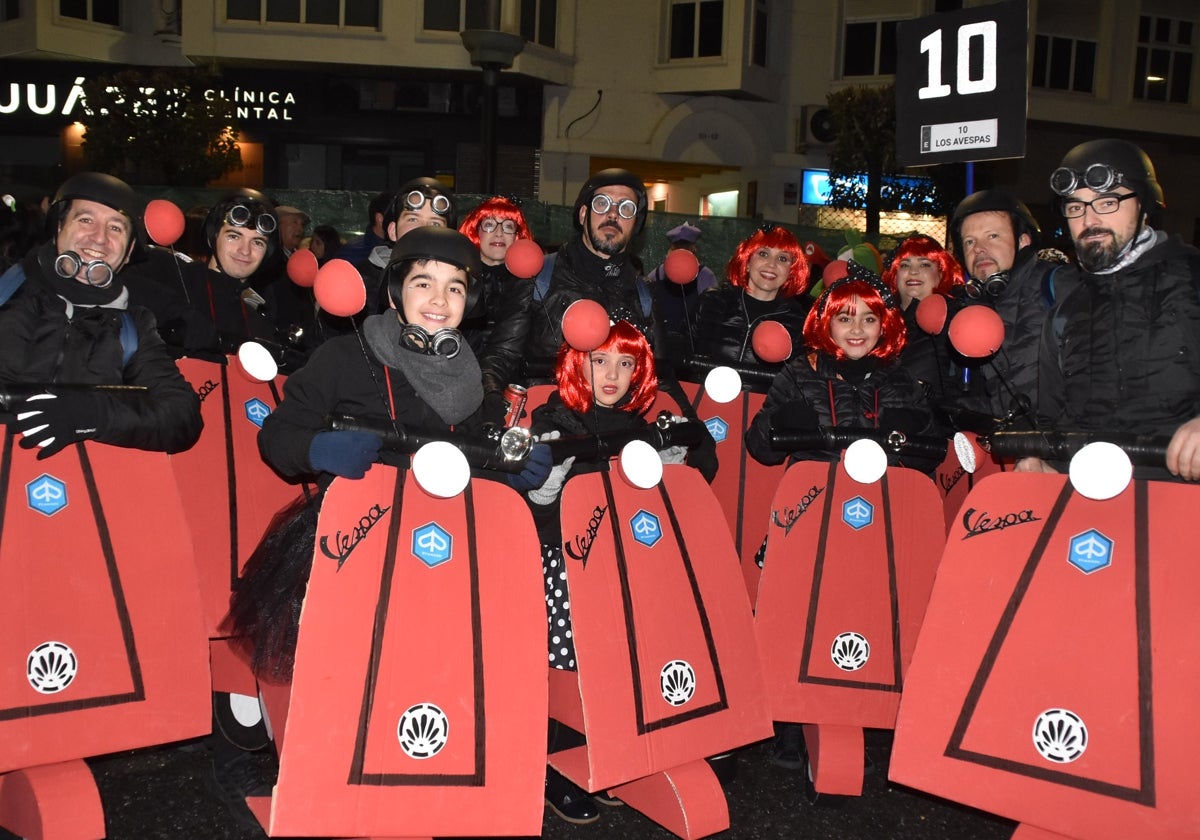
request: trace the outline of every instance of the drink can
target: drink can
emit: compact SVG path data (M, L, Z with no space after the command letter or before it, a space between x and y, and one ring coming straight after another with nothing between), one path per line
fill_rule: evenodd
M503 393L505 408L504 426L510 428L517 425L522 415L527 399L527 388L514 384L508 384Z

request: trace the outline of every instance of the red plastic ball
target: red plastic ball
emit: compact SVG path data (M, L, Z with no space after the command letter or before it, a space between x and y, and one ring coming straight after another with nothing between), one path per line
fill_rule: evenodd
M286 267L288 277L298 286L308 288L313 286L316 280L318 272L318 264L316 256L310 249L298 249L289 257Z
M564 313L562 321L562 331L564 339L573 349L584 352L589 352L597 348L607 340L610 329L610 320L608 314L602 305L592 300L582 299L571 304Z
M847 261L838 259L830 262L824 267L822 274L823 283L827 286L848 276L848 265Z
M918 302L915 315L917 323L925 332L934 335L940 334L945 327L947 318L947 302L945 297L940 294L934 293Z
M366 302L366 291L361 277L353 265L343 259L330 259L317 273L314 284L314 294L318 304L325 311L337 317L350 317L361 311Z
M1003 323L999 315L988 306L977 305L966 307L951 320L949 327L949 338L952 346L962 355L969 358L984 358L996 352L1002 344L1005 332Z
M144 214L144 222L147 233L156 244L166 247L172 246L183 234L185 227L185 221L184 214L177 205L167 199L154 199L147 204Z
M699 261L693 252L681 248L670 251L664 262L665 274L670 281L679 285L684 285L694 280L699 272Z
M764 321L755 328L752 337L752 347L755 354L761 362L772 363L782 362L790 358L793 348L793 343L790 335L784 325L776 321Z
M508 249L505 255L505 264L510 273L515 277L523 279L534 278L542 269L545 257L540 247L531 239L522 239L514 242Z

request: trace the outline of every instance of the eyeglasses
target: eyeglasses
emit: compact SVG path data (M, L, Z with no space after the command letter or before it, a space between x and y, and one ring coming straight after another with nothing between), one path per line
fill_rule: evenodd
M277 221L274 215L267 213L260 213L256 216L253 210L245 205L238 204L231 207L227 212L225 218L225 223L238 228L245 228L253 225L256 231L264 236L269 235L277 229Z
M479 230L485 233L493 233L499 228L502 233L509 235L515 235L517 231L517 226L515 222L511 220L507 220L500 222L492 218L487 218L479 224Z
M596 194L592 199L590 205L592 211L601 215L605 215L615 206L619 217L627 220L632 219L637 215L638 209L637 203L629 199L614 199L604 194Z
M1096 213L1102 215L1114 214L1119 209L1121 202L1127 199L1136 197L1137 193L1130 193L1119 195L1104 195L1090 201L1072 200L1063 202L1061 210L1064 217L1070 219L1082 217L1089 206Z
M1104 192L1119 184L1128 186L1122 173L1103 163L1094 163L1081 173L1066 167L1060 167L1053 172L1050 178L1050 186L1057 195L1068 198L1079 187L1086 187L1097 192Z
M426 195L422 190L412 190L405 196L404 205L407 210L418 210L424 206L428 200L432 209L436 214L444 216L448 214L451 209L451 203L449 198L442 194Z

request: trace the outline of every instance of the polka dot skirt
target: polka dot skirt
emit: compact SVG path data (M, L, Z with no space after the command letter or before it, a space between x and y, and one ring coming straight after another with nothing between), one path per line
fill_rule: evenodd
M563 670L576 670L575 650L571 626L570 607L566 570L561 545L542 544L543 569L548 625L548 660L551 667Z

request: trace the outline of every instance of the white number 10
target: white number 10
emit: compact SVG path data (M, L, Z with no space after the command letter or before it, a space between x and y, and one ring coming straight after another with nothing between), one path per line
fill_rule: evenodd
M984 21L964 25L958 29L956 91L962 95L991 92L996 89L997 63L997 27L995 21ZM918 91L919 99L928 99L949 96L953 91L950 85L941 83L942 29L937 29L920 41L920 52L928 55L928 84ZM982 38L982 76L978 79L970 79L971 40L976 37Z

